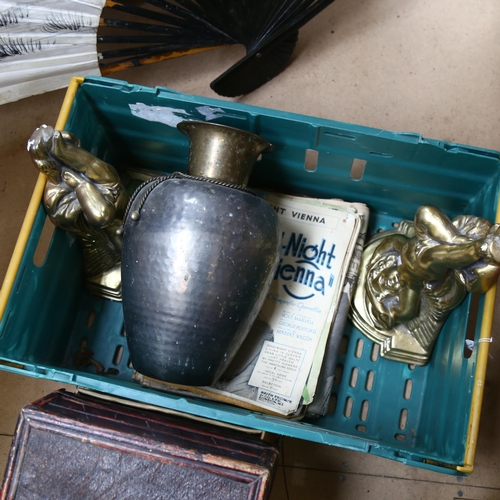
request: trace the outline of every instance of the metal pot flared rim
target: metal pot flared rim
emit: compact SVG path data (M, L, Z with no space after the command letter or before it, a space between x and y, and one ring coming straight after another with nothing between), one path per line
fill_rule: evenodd
M177 126L178 130L188 136L190 140L188 167L187 174L229 183L245 187L248 183L253 166L262 153L271 152L275 149L270 142L257 135L247 131L225 125L193 120L181 121Z

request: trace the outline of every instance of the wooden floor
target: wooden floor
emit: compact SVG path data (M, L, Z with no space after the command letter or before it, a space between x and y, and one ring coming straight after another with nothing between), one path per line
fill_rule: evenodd
M299 43L289 67L280 76L238 102L290 111L395 131L418 132L426 137L500 150L500 3L496 0L487 0L477 3L460 0L338 0L300 31ZM271 496L272 500L372 499L401 500L433 499L492 500L500 498L500 344L496 337L500 324L500 316L496 312L475 467L472 476L462 478L426 471L361 453L287 438L283 440L280 462ZM43 123L54 125L65 91L55 92L0 106L0 280L4 275L37 175L26 151L26 141L36 127ZM179 91L217 98L208 84L242 55L242 49L231 47L116 73L117 78L148 86L165 86ZM0 478L4 469L17 416L23 405L62 385L0 372Z

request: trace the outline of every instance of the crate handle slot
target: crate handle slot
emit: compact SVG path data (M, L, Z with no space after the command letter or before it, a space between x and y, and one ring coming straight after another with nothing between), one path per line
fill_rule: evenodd
M368 400L364 400L361 407L360 415L360 419L363 423L364 422L366 421L368 417L368 413L370 405L369 401Z
M409 400L411 398L413 387L413 382L411 379L407 379L405 385L403 396L405 400Z
M465 360L471 357L473 352L467 345L467 340L474 342L476 333L476 327L478 320L478 314L481 296L478 294L471 294L471 298L470 302L469 313L467 324L466 333L464 341L463 356Z
M328 409L327 410L327 414L332 415L335 413L337 405L338 398L337 394L333 393L332 393L329 399Z
M89 312L87 319L86 326L87 330L88 329L92 328L93 325L96 317L96 311L93 309L92 308Z
M347 351L349 340L349 338L348 337L344 335L341 341L340 347L339 350L339 355L344 355L348 352Z
M364 340L362 339L358 339L356 346L355 355L356 358L361 358L363 351L364 344Z
M355 400L351 397L346 398L346 402L344 410L344 416L349 419L352 413L352 412L354 401Z
M406 409L402 409L400 415L399 424L399 429L401 430L405 430L407 425L408 417L408 410Z
M317 169L317 167L319 152L315 150L311 149L306 149L305 154L304 169L309 172L315 172Z
M124 351L124 347L122 345L118 345L116 348L113 358L113 364L115 365L119 365Z
M345 133L328 131L324 131L324 135L329 137L333 137L343 139L354 140L358 139L355 136L351 135Z
M375 374L374 371L370 370L369 372L368 370L365 388L367 392L368 392L372 391L374 383Z
M45 262L52 239L55 231L55 227L51 220L46 215L44 224L42 230L40 234L33 258L33 263L38 267L42 267Z
M359 369L356 367L354 367L351 372L350 382L350 386L353 388L355 388L357 384L359 373Z
M339 385L342 379L343 371L343 366L339 364L336 367L334 377L334 383Z
M366 164L366 160L358 159L359 158L354 158L352 162L352 164L350 174L350 178L355 181L358 181L362 179L365 170Z
M393 154L389 153L381 152L371 151L368 153L372 156L383 158L393 158L394 156Z

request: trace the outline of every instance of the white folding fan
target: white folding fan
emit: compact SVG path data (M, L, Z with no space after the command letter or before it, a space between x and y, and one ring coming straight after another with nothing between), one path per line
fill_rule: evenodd
M96 50L96 33L105 0L78 0L62 2L57 0L37 0L23 3L7 1L0 1L0 104L67 86L71 76L100 75Z

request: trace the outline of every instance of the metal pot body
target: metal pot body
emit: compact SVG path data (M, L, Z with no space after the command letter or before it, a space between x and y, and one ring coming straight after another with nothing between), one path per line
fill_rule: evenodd
M277 216L270 205L250 193L210 182L185 178L169 178L151 188L147 186L133 200L124 226L122 258L123 304L127 339L134 368L144 375L172 383L190 385L209 385L215 382L235 355L257 316L273 278L278 261L281 233Z

